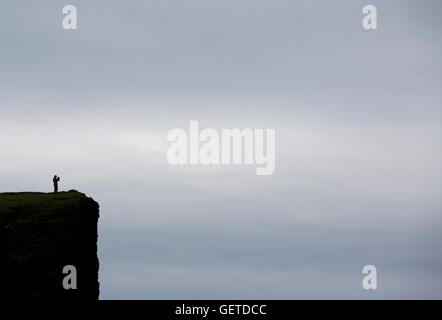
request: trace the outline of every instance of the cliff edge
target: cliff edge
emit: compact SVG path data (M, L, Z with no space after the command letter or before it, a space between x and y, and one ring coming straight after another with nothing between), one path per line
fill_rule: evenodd
M1 295L8 300L97 300L99 295L99 286L98 277L99 263L97 255L97 224L99 216L99 204L92 199L76 191L55 193L36 193L32 192L14 193L0 193L0 270L2 270ZM76 289L63 287L63 283L68 275L71 286L76 277ZM71 271L63 273L64 266L74 266L76 272Z

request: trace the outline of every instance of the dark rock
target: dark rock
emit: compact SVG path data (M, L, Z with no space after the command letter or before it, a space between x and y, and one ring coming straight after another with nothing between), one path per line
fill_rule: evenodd
M98 277L99 263L97 255L97 224L99 216L99 204L92 199L76 191L56 193L0 193L0 246L1 294L4 299L15 300L97 300L99 295L99 286ZM75 266L77 273L77 289L63 289L62 281L67 275L62 273L65 265Z

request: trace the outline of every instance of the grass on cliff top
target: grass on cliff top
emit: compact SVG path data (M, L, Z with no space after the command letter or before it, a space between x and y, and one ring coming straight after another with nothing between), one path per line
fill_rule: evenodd
M73 205L83 198L85 198L85 194L72 190L67 192L51 193L28 192L8 193L0 193L0 220L2 214L19 211L22 208L37 208L40 210L48 209L53 210L61 209L72 204Z

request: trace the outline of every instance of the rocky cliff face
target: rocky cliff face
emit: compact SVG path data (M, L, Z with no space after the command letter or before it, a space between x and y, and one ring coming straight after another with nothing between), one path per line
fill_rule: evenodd
M97 256L97 224L99 216L99 206L97 202L81 193L74 191L56 193L0 193L0 260L1 280L0 295L7 299L20 300L97 300L99 295L99 285L98 278L99 262ZM74 266L76 271L76 289L64 289L63 280L71 287L75 285L75 272L71 269L63 271L64 266Z

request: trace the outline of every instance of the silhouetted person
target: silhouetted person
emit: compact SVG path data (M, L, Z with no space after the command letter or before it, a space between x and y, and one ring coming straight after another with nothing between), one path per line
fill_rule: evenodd
M58 191L58 182L60 181L60 177L59 177L56 175L55 174L53 179L54 187L54 193L57 193Z

